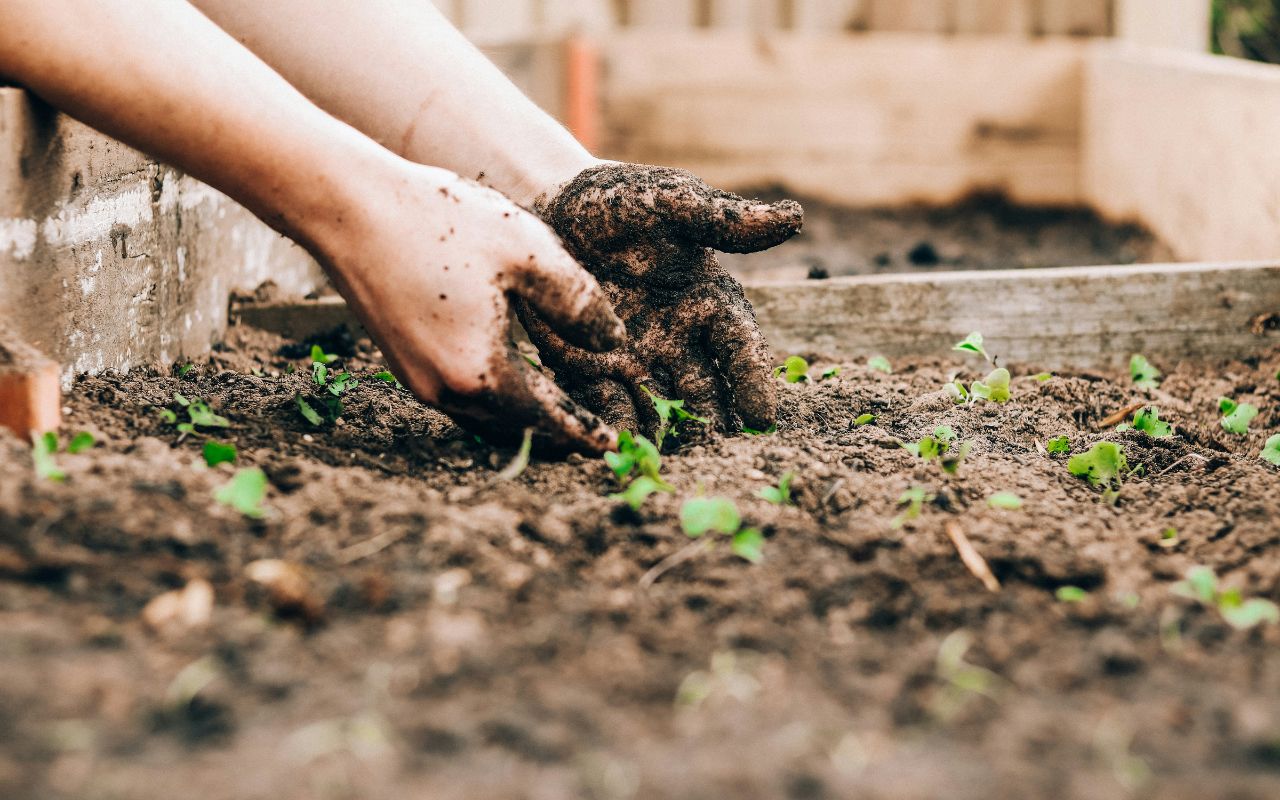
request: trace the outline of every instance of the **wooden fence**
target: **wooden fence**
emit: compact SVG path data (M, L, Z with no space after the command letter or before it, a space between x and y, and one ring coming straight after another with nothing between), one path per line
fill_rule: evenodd
M657 29L675 32L691 29L733 29L759 32L798 31L821 33L875 31L953 34L983 33L1031 35L1111 36L1127 4L1151 0L436 0L436 4L475 41L488 44L578 33L595 34L623 29Z

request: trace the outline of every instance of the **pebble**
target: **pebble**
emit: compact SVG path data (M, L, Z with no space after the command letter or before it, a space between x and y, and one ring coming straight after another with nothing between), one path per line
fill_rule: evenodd
M183 589L166 592L155 597L147 603L142 612L142 619L148 628L161 636L176 636L189 631L207 626L211 618L214 601L214 589L207 580L197 578L189 581Z
M324 602L315 594L310 582L302 568L292 563L277 559L264 559L249 563L244 570L245 577L267 589L269 603L278 615L296 615L308 622L315 622L323 616Z

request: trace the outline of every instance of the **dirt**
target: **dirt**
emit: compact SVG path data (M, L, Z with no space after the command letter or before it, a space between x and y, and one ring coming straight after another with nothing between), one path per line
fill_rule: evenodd
M1171 250L1142 226L1109 222L1089 208L1029 207L1013 204L998 195L975 195L956 205L850 209L811 198L800 198L806 214L803 233L780 247L760 253L722 256L722 263L737 275L773 280L961 269L1000 269L1168 262L1176 260ZM785 196L779 189L765 189L751 193L768 200Z
M9 798L836 798L1271 798L1280 788L1280 625L1240 631L1170 589L1191 565L1208 565L1245 594L1280 600L1278 471L1257 457L1267 435L1280 429L1280 352L1242 364L1159 364L1168 377L1148 396L1122 375L1066 374L1040 384L1035 365L1015 365L1012 403L954 406L939 388L954 373L979 378L978 364L960 357L899 363L891 376L848 362L834 380L782 385L778 433L679 445L663 462L677 495L656 495L636 514L606 496L619 488L600 460L536 461L511 481L497 477L513 454L484 447L373 374L382 367L368 343L323 341L359 379L338 425L315 429L300 417L293 397L309 387L308 346L241 327L228 346L189 370L81 378L67 397L66 434L89 429L100 441L92 451L56 456L66 481L38 479L24 443L0 433L0 795ZM205 468L199 450L207 436L183 437L153 407L179 410L172 393L206 400L232 424L222 435L270 478L266 517L255 521L213 500L234 467ZM729 497L767 538L761 565L690 543L678 524L680 502L701 492ZM1144 473L1127 481L1115 507L1038 446L1062 434L1078 453L1103 437L1119 442ZM898 445L947 424L974 448L955 476L923 463ZM1178 429L1171 439L1093 430L1113 410L1149 398ZM1225 393L1262 409L1247 437L1220 428L1215 400ZM946 526L962 531L1001 584L990 593L959 558ZM899 496L915 485L934 495L917 519L895 528ZM795 506L775 507L754 495L793 471ZM1021 510L992 510L985 499L995 491L1014 491L1026 501ZM938 667L944 641L970 666ZM1067 585L1088 592L1080 603L1055 597ZM1176 545L1161 546L1165 529L1177 528Z

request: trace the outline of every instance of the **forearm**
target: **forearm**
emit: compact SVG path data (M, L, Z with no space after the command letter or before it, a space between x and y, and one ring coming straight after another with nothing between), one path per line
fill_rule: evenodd
M351 175L381 171L393 157L356 131L317 108L268 67L189 5L165 0L0 0L0 72L64 111L214 186L243 204L281 232L313 248L344 223L348 209L357 207Z
M560 184L596 162L563 127L530 101L426 0L375 0L317 3L312 0L193 0L211 18L256 53L323 108L351 124L399 155L420 163L444 167L471 178L484 173L484 181L526 206L535 196Z

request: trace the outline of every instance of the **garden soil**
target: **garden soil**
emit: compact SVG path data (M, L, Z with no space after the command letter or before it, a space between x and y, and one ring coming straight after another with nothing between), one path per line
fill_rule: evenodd
M1280 795L1280 625L1234 630L1215 610L1177 596L1172 589L1193 565L1206 565L1245 596L1280 600L1280 471L1258 457L1267 435L1280 430L1280 352L1242 363L1160 363L1168 376L1156 391L1137 390L1126 375L1074 373L1039 382L1036 365L1015 365L1012 402L955 406L941 388L951 376L982 377L981 363L956 353L896 364L892 375L847 362L833 379L785 385L776 434L673 441L663 466L677 493L655 495L636 513L607 496L619 487L601 460L538 461L506 481L498 474L514 454L485 447L374 374L383 367L367 342L322 341L360 379L338 424L314 428L300 416L294 396L311 391L309 346L237 327L224 347L190 369L81 378L68 395L65 434L92 431L97 447L56 457L65 481L38 478L25 443L0 433L0 796L8 798L1090 798L1273 798ZM264 518L250 519L213 498L235 468L203 465L204 434L184 436L155 409L184 413L173 394L207 400L231 425L212 433L269 476ZM766 537L762 564L736 558L722 540L691 544L678 524L681 501L700 494L729 497ZM1103 438L1121 443L1138 471L1111 505L1042 446L1060 435L1079 453ZM946 425L973 448L954 476L921 461L899 445ZM1097 429L1115 410L1146 400L1177 427L1171 439ZM1226 394L1262 409L1248 436L1230 435L1218 425L1217 398ZM990 592L957 553L954 535L966 539L1000 583ZM794 506L776 507L756 494L792 472ZM898 527L901 495L919 486L932 498ZM993 492L1016 492L1020 510L989 508ZM815 374L832 363L814 353Z

